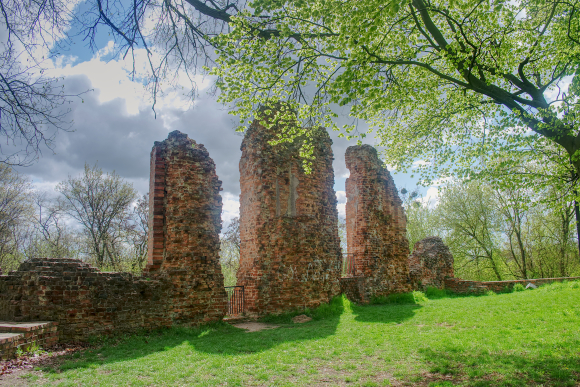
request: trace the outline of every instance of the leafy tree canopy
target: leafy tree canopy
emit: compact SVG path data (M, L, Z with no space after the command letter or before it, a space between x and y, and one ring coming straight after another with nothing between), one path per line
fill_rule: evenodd
M346 1L342 0L254 0L248 7L230 18L231 32L213 39L221 53L212 72L219 77L222 101L231 105L244 126L251 120L257 107L283 100L292 108L278 114L280 118L297 113L304 127L327 126L348 137L364 137L366 133L358 133L355 125L338 127L334 120L339 109L348 109L351 116L367 122L387 151L384 155L386 162L403 171L409 170L416 159L425 161L418 168L425 183L446 176L472 177L476 173L502 172L511 181L511 174L519 174L525 180L536 173L543 176L554 175L541 170L550 163L557 163L556 177L541 180L549 185L557 181L567 183L580 171L580 120L579 111L580 79L580 5L579 1L529 0L517 1L485 0L391 0Z

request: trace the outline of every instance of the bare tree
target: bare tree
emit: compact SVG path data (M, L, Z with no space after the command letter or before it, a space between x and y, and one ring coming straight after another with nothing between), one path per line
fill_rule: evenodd
M131 264L131 271L138 272L142 270L146 262L148 249L148 231L149 209L149 194L147 193L138 199L135 204L130 218L125 223L125 230L126 240L132 253L130 258Z
M220 239L220 263L222 268L222 272L224 276L224 282L226 286L232 286L236 284L236 274L239 268L240 250L240 240L239 217L235 217L230 223Z
M132 185L124 181L121 177L114 173L106 174L96 165L92 167L86 164L83 176L75 178L71 177L57 185L57 189L64 197L66 213L79 222L87 236L91 254L94 258L97 266L109 265L113 268L119 268L119 251L123 241L123 232L130 216L130 204L136 199L137 194Z
M34 232L29 241L26 248L26 255L29 257L39 256L53 258L77 258L81 252L82 239L78 234L67 222L67 216L65 210L65 203L61 197L50 197L47 192L37 191L33 196L36 212L33 218Z
M17 173L10 167L6 165L0 164L0 267L3 269L12 269L21 261L22 257L20 252L28 233L28 220L32 206L31 199L31 186L29 181Z
M47 58L55 43L64 36L63 32L71 24L71 2L64 0L2 0L0 4L0 139L0 163L15 165L29 165L38 158L43 146L53 148L56 134L61 130L69 130L72 123L66 119L70 109L65 105L71 98L79 95L66 94L61 79L45 75Z

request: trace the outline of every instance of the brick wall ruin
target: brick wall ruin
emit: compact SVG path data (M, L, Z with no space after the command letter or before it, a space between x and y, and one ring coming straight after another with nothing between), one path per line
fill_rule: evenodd
M219 233L221 229L221 184L215 172L215 166L206 149L176 130L164 142L156 142L151 153L149 252L148 263L143 276L135 276L128 273L103 273L78 260L66 259L32 259L21 264L18 270L0 276L0 320L25 321L46 320L59 322L60 340L86 340L89 336L114 332L133 331L139 328L150 329L174 325L194 325L221 320L225 314L227 302L219 260Z
M215 165L204 146L195 142L185 134L175 130L162 142L155 142L151 154L149 238L148 262L145 272L154 277L166 276L172 284L173 295L167 301L170 305L173 320L190 324L220 320L225 314L227 299L219 259L222 200L220 195L221 183L216 174Z
M445 278L454 278L454 273L453 269L454 259L449 249L439 237L428 237L420 241L416 242L413 253L409 257L409 268L411 279L416 288L425 289L428 287L435 287L441 289L445 287L444 282Z
M240 175L241 194L240 199L240 266L237 276L237 284L245 287L245 300L249 315L261 315L317 306L328 301L340 292L339 285L341 254L337 225L337 201L334 189L333 155L329 135L324 128L312 130L315 159L310 174L305 174L302 168L302 160L299 156L299 139L292 144L286 143L274 146L269 144L279 131L279 127L268 129L255 121L248 130L241 146Z
M532 283L535 286L539 286L556 282L580 281L580 277L561 277L559 278L546 278L534 279L516 280L494 281L473 281L456 278L446 278L444 281L445 285L445 289L457 294L483 294L489 291L500 293L504 291L511 291L516 284L520 284L525 287Z
M354 276L361 278L356 288L362 288L364 293L359 295L360 302L368 302L375 296L384 296L392 293L407 292L411 290L408 265L409 246L406 236L406 219L400 198L391 176L379 158L375 149L369 145L348 146L346 153L346 165L350 172L350 176L346 181L346 217L348 254L352 254L354 261Z
M9 321L49 321L58 322L59 341L84 340L93 335L127 332L140 328L151 329L172 325L171 314L166 301L171 295L169 281L151 280L126 273L104 273L79 260L69 259L37 259L26 260L16 271L0 276L0 320Z

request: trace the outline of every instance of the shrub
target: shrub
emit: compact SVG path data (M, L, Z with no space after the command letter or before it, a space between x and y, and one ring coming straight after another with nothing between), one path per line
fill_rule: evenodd
M518 283L513 286L513 291L516 292L520 292L525 290L525 287L520 283Z
M439 289L435 287L427 287L425 294L428 299L435 299L447 297L449 295L447 290L443 289Z
M415 292L410 293L396 293L384 296L373 297L370 303L373 304L416 304L417 302L414 294Z
M417 303L428 301L428 297L422 292L418 291L413 291L412 293L416 304Z
M333 297L330 303L321 305L316 309L311 312L310 316L314 319L322 319L337 316L343 313L345 307L345 303L349 301L344 295Z

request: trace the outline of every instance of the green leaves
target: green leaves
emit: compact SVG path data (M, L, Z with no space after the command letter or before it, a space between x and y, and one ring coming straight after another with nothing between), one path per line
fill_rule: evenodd
M233 113L241 118L241 126L248 125L258 107L279 101L292 104L301 127L327 126L350 139L363 137L347 127L338 127L333 119L346 107L351 117L366 121L375 133L379 144L387 148L386 161L404 171L412 169L419 174L426 185L434 179L449 177L502 176L508 166L517 169L518 163L538 158L564 164L576 151L572 145L570 152L561 152L568 139L578 135L578 106L580 88L577 73L568 88L568 75L578 71L580 48L573 38L580 36L579 25L569 4L533 0L521 2L457 0L451 2L389 1L344 2L335 0L283 1L259 0L251 4L260 18L244 14L237 17L234 31L216 39L215 44L221 49L217 67L211 72L219 77L220 100L230 105ZM540 152L549 146L561 153L559 161ZM413 168L412 164L416 159L429 160L428 164ZM514 161L496 163L498 159Z

